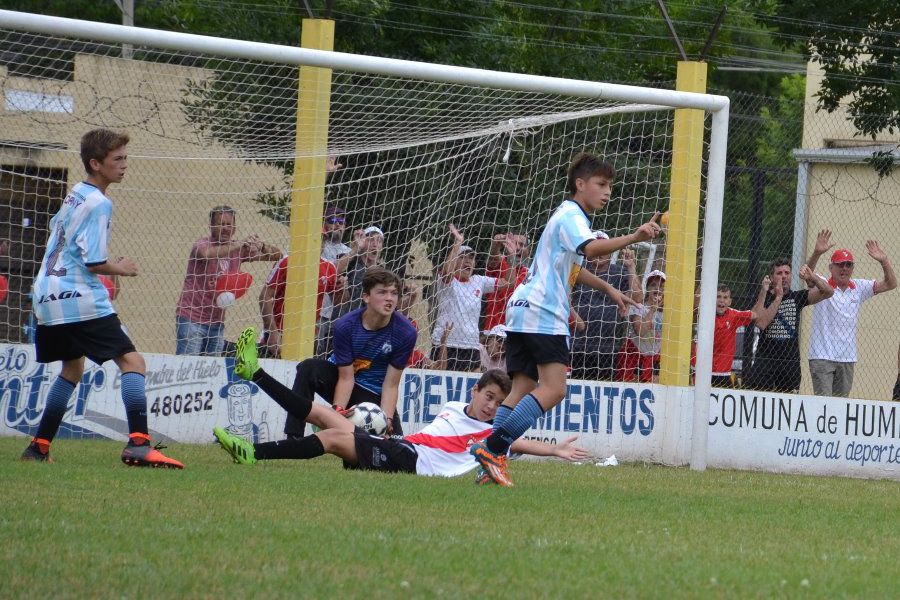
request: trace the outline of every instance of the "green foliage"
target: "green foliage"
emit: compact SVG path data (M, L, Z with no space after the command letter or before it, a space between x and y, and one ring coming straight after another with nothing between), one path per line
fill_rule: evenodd
M860 134L875 139L879 132L885 131L891 134L900 129L900 39L897 29L900 24L900 3L877 0L848 0L841 2L820 2L816 0L784 0L779 9L779 15L805 21L785 21L780 28L786 33L802 36L801 50L810 58L822 65L825 75L818 97L818 108L833 113L849 96L849 103L846 107L853 123ZM811 15L815 15L816 23L810 23Z
M216 445L172 445L166 453L185 462L185 471L129 469L119 462L120 443L60 440L54 442L55 465L20 463L16 458L26 438L0 438L0 453L4 458L4 517L0 519L1 557L10 567L0 582L1 597L308 598L431 598L435 597L560 598L836 597L885 598L896 596L896 560L900 547L894 516L900 509L896 482L629 465L609 468L515 461L510 469L518 487L508 490L473 485L471 476L449 479L344 471L335 457L304 461L271 461L253 466L236 466Z

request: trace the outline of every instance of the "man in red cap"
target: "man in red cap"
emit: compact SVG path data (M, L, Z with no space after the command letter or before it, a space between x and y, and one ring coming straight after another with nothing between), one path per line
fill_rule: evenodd
M833 252L829 267L830 277L827 281L834 290L833 296L814 307L808 355L810 372L815 395L848 397L852 387L855 364L857 360L857 347L856 336L860 306L874 295L894 289L897 285L897 280L887 256L876 240L867 240L866 247L868 254L882 265L884 278L880 281L852 278L855 261L850 249L839 249ZM818 234L814 250L806 264L814 270L819 257L833 247L830 230L823 230Z

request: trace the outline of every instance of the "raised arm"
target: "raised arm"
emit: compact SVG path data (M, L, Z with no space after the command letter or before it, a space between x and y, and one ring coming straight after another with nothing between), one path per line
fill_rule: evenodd
M359 229L352 232L352 239L349 252L337 258L335 262L336 271L338 275L345 273L351 260L356 257L365 252L367 245L367 241L362 229Z
M780 285L776 285L773 290L775 297L771 304L767 308L765 305L765 300L772 283L771 279L767 274L762 281L756 302L751 310L756 316L756 325L761 329L766 329L774 318L777 312L783 297L783 290Z
M635 303L643 303L644 295L640 279L637 275L636 268L636 259L635 252L629 248L625 248L620 252L619 256L626 271L629 285L629 296Z
M826 229L820 231L817 236L816 242L813 251L807 261L806 264L811 271L815 272L816 266L819 258L829 250L834 247L835 244L831 243L830 240L832 232Z
M834 290L826 280L819 276L809 268L808 264L804 264L800 269L798 274L801 279L806 282L809 288L808 299L808 304L813 305L834 295Z
M495 234L492 238L486 265L486 271L498 271L501 269L502 261L504 256L503 252L506 246L508 235L506 234Z
M897 288L897 280L891 264L886 254L880 247L877 241L869 239L866 243L866 248L870 256L881 264L883 270L884 276L883 280L875 282L874 289L875 294L886 292Z
M457 258L464 239L462 235L453 223L449 223L449 230L454 239L452 246L439 270L439 276L444 283L448 283L451 281L456 259Z
M584 247L584 255L588 258L596 258L600 256L609 255L635 243L646 241L657 237L661 231L661 227L657 222L661 214L656 212L649 222L642 225L632 233L627 235L608 239L599 238L591 241Z

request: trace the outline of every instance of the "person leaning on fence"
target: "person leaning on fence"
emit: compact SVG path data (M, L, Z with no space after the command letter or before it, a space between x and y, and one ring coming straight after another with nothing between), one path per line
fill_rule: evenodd
M727 388L733 387L732 368L736 347L737 330L741 327L747 327L758 317L753 310L739 311L731 308L732 296L730 288L724 284L720 284L717 289L717 297L713 349L712 372L712 387ZM768 289L768 285L760 287L760 301L763 301ZM767 283L770 278L766 277Z
M241 240L233 239L235 232L235 210L225 205L213 208L209 214L210 233L196 241L191 248L184 280L176 312L176 354L215 356L221 354L224 347L224 329L225 309L216 304L216 282L219 277L238 272L242 262L279 260L283 255L280 249L259 239L255 234Z
M335 272L338 277L335 287L337 292L346 283L346 279L342 273L337 273L338 261L351 252L351 248L342 242L346 224L346 217L345 210L338 206L330 206L325 209L323 219L320 258L335 266ZM327 357L332 351L331 338L331 328L333 321L334 301L338 294L333 292L323 295L317 323L315 355L321 358ZM343 267L346 271L346 262Z
M752 310L757 316L757 326L761 331L752 367L744 381L744 386L749 389L787 393L799 391L801 380L799 345L800 318L802 309L830 297L835 292L827 282L815 275L808 265L803 264L798 275L809 288L795 291L790 289L791 271L790 260L781 257L772 263L769 275L762 280L766 295L761 294Z
M486 276L495 278L499 281L514 279L514 284L484 295L484 330L491 330L498 325L505 325L506 305L516 286L520 285L526 278L528 271L526 264L529 256L528 240L526 235L511 232L504 234L495 234L492 239L485 271ZM512 277L507 273L510 269L514 270Z
M585 328L582 332L576 328L572 342L572 378L577 379L610 381L614 378L616 357L620 344L619 333L624 320L619 314L618 306L606 293L582 284L575 284L572 294L572 309L585 321ZM628 295L637 303L643 300L642 288L636 273L635 253L627 248L619 251L619 263L613 264L609 255L585 259L584 268L609 284L622 293ZM594 232L596 239L610 239L605 232L598 230Z
M437 314L432 334L433 352L436 352L445 323L453 323L453 330L448 339L448 369L458 371L480 371L480 353L479 324L483 299L486 294L510 286L515 272L507 269L505 280L475 274L475 250L463 243L463 235L450 223L449 229L454 241L440 269L437 284Z
M617 357L615 379L619 381L654 382L658 376L659 371L663 314L663 304L666 276L664 272L654 269L647 276L643 301L643 305L630 307L628 313L629 324L627 337Z
M271 270L261 291L259 299L260 309L264 329L260 340L261 355L270 358L280 358L282 342L285 295L287 279L288 256L284 256ZM338 290L338 280L334 264L320 257L317 290L316 320L318 324L324 301Z
M881 264L884 277L881 281L853 278L854 264L853 254L848 249L840 249L833 252L829 266L830 276L828 283L834 290L834 295L814 307L808 354L809 368L815 395L848 397L852 387L855 365L857 361L857 329L861 304L875 295L895 289L897 281L888 257L875 240L868 240L865 245L869 256ZM830 243L831 231L823 230L818 234L814 250L806 264L814 271L819 258L834 245Z

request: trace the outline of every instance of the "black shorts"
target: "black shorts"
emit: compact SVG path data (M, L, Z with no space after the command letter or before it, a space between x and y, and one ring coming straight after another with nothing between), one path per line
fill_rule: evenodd
M560 363L568 367L570 358L569 337L565 335L559 335L513 332L507 332L506 343L506 350L507 372L511 375L518 372L525 374L535 381L538 380L538 365L553 363Z
M85 356L97 364L102 364L107 361L135 351L135 346L124 330L116 314L112 314L101 318L78 322L55 325L37 325L35 336L36 358L38 362L45 363L78 359Z
M354 432L356 452L359 464L353 467L363 470L372 470L395 473L416 473L416 466L418 455L413 444L404 440L396 438L386 438L371 435L360 428L356 428ZM346 468L350 466L345 463Z

